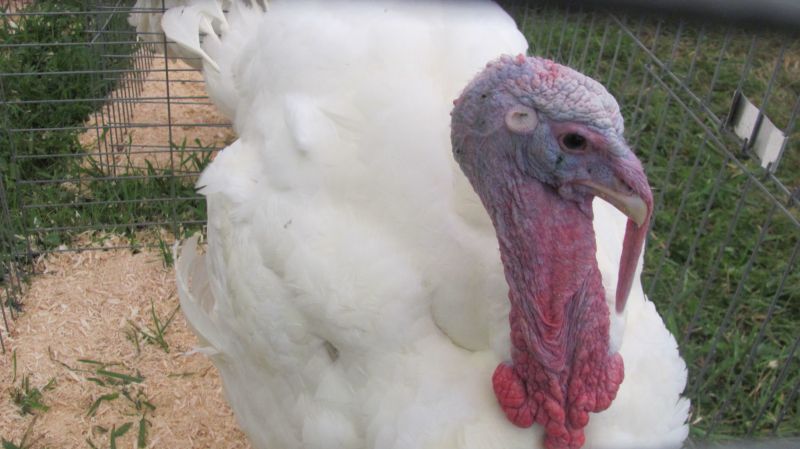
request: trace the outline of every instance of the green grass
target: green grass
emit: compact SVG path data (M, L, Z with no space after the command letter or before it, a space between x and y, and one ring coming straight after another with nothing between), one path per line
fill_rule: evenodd
M102 406L115 407L124 417L135 417L133 421L127 421L119 425L113 424L110 428L98 425L92 428L92 436L96 438L107 439L107 446L96 442L90 437L86 438L86 442L89 447L96 448L104 447L117 448L117 440L128 434L131 430L135 429L136 434L136 448L147 448L148 431L152 423L148 418L156 411L156 407L146 393L142 384L145 379L138 370L120 362L107 362L91 359L77 359L77 364L73 366L56 359L50 352L51 360L74 373L83 375L83 380L96 384L101 389L102 393L94 397L86 412L86 417L94 417Z
M19 386L10 388L11 401L17 406L21 415L35 414L41 412L45 412L49 410L49 406L44 403L44 392L51 390L55 387L55 379L51 379L46 385L41 388L30 386L30 375L23 375Z
M116 440L124 436L131 428L134 422L127 422L118 427L114 426L110 429L105 429L101 428L96 430L100 433L107 433L109 437L109 449L116 449L117 445ZM89 446L93 449L100 449L94 443L91 439L87 438L86 441ZM141 445L140 446L137 441L137 447L142 448L146 446L146 443Z
M702 36L696 28L685 27L679 35L675 23L658 24L655 20L629 21L628 25L657 57L670 64L669 68L704 104L700 104L636 45L613 21L587 14L573 14L565 22L563 14L541 11L529 15L525 30L531 42L531 53L549 57L574 67L604 83L617 98L626 119L627 138L644 162L657 202L655 219L648 245L643 279L645 288L677 338L691 373L686 393L692 398L692 437L722 439L739 436L800 435L800 401L791 397L791 389L800 379L797 354L791 353L800 325L800 274L795 265L782 286L778 285L800 235L794 220L798 217L796 205L785 214L744 172L762 173L755 159L739 152L739 144L717 125L715 117L725 118L736 88L760 105L785 36L762 34L755 47L748 76L741 76L751 43L749 35L734 31L726 41L725 30L707 29ZM800 89L800 77L793 63L800 59L800 46L792 40L785 50L786 67L777 74L766 112L779 128L787 125ZM800 165L798 144L792 139L775 176L792 186ZM787 199L772 182L765 182L765 189L785 204ZM727 148L743 162L740 168L721 149Z
M155 413L156 407L145 393L143 388L136 386L145 380L138 372L134 374L122 373L116 367L114 372L107 368L119 364L108 364L92 360L78 360L89 369L75 369L75 371L81 371L87 374L86 380L105 388L108 392L100 395L93 401L87 412L88 417L94 416L101 405L118 401L123 403L124 415L139 417L134 421L127 421L119 426L113 425L110 429L102 426L95 426L92 430L93 435L108 436L108 448L117 448L117 440L127 434L136 425L136 448L147 448L147 438L148 430L151 425L148 415ZM87 438L86 442L91 447L98 447L91 438Z
M196 222L205 219L205 201L194 191L194 174L201 171L210 163L213 150L196 141L197 149L187 149L185 142L180 145L172 145L176 161L174 167L158 167L148 161L140 168L128 159L125 173L109 179L108 169L95 158L91 157L75 160L69 171L72 182L47 185L26 186L19 190L23 203L29 205L26 214L27 228L38 230L28 237L35 248L45 250L71 241L74 236L84 231L99 228L108 233L115 233L127 236L131 245L136 246L136 232L152 227L170 227L174 223ZM184 228L171 229L178 235L186 235L199 228L198 224Z
M97 229L99 238L110 233L127 235L131 247L164 243L159 235L159 242L138 242L142 229L163 227L178 236L198 231L205 216L205 205L193 188L194 176L211 161L212 149L197 141L197 147L188 149L185 142L171 144L175 162L164 168L147 161L137 166L130 160L131 142L115 145L117 156L126 155L114 177L106 162L88 154L97 151L80 146L79 138L88 120L103 104L102 99L121 82L125 70L133 68L133 56L137 48L124 14L72 14L86 9L82 0L40 0L27 7L24 12L61 13L46 15L6 15L0 30L2 44L24 46L0 49L0 71L5 104L0 107L0 118L4 125L0 131L0 166L11 214L0 238L1 265L7 268L11 262L71 244L77 234ZM106 141L112 132L119 141L119 130L104 127L99 141ZM93 32L104 25L106 32L98 35ZM171 263L165 255L165 264Z
M12 386L9 390L11 402L18 407L20 415L34 415L48 411L49 407L44 402L44 392L49 391L55 388L56 382L55 378L50 379L41 389L30 384L30 376L26 374L21 377L19 386ZM17 355L16 350L12 352L11 360L12 364L12 384L17 381Z
M3 240L3 253L23 254L27 251L25 238L16 238L33 223L15 211L22 209L16 180L55 179L68 176L72 159L68 155L84 151L78 140L80 128L92 112L102 106L102 100L118 83L117 71L129 68L134 45L120 44L99 45L90 43L106 17L80 14L85 2L78 0L39 0L25 7L22 12L43 14L3 15L0 27L0 42L7 47L0 48L0 72L2 76L2 96L4 103L0 109L0 174L3 178L9 209L14 212L8 218L15 233ZM116 29L125 26L125 16L118 14L108 18L108 29ZM61 186L45 185L42 189L57 191ZM119 55L113 58L104 55Z
M105 58L103 54L129 55L134 49L134 45L112 44L101 46L88 44L99 24L92 15L72 14L81 11L84 2L80 0L40 0L29 5L23 12L60 13L47 15L3 16L4 23L0 27L0 40L4 44L17 46L3 48L0 52L0 73L4 74L3 83L3 100L12 103L5 105L4 121L10 128L20 130L0 133L0 169L25 179L37 179L63 172L65 159L59 155L82 151L77 139L78 129L55 129L80 126L90 113L102 106L101 99L115 87L118 77L113 76L114 71L129 68L130 58ZM36 158L17 160L13 166L9 153L13 149L17 154ZM111 18L110 28L117 26L126 18L118 14ZM43 103L42 100L68 100L63 102ZM26 129L54 129L49 131L21 131ZM99 73L84 73L93 70Z
M8 390L11 402L17 407L18 411L21 416L32 416L19 442L15 443L0 435L0 447L3 449L27 449L31 447L37 439L31 440L33 428L37 420L43 413L47 412L50 408L45 402L45 393L56 388L56 379L52 378L42 387L31 386L30 374L24 374L20 377L19 386L14 385L17 381L18 377L17 366L17 353L15 349L11 354L12 384Z
M124 436L136 425L136 448L145 448L147 444L147 433L151 423L147 418L149 414L155 413L156 408L144 392L143 388L134 386L145 379L139 374L129 374L107 370L108 365L100 362L82 359L81 363L93 366L88 371L90 376L85 379L107 389L108 393L102 394L95 399L87 411L87 416L93 416L104 402L108 404L118 400L124 403L123 408L126 416L137 416L138 420L125 422L118 427L114 424L110 429L99 426L94 426L92 434L97 435L108 435L108 448L117 448L117 439ZM91 447L98 447L91 438L87 438L87 444Z
M173 321L181 305L176 306L165 318L160 318L156 312L154 303L151 298L151 305L150 314L152 325L142 327L128 319L129 328L126 332L126 336L134 345L138 355L141 351L140 341L157 346L166 353L170 353L170 347L166 340L165 335L168 328Z

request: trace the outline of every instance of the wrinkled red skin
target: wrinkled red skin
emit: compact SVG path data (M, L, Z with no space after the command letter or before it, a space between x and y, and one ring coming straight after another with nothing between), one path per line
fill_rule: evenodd
M600 412L610 406L624 377L623 361L619 353L609 354L609 312L596 259L595 239L591 221L573 202L563 201L552 188L536 183L512 183L510 188L493 196L491 213L497 229L503 263L509 287L512 361L498 365L492 380L494 391L505 414L516 426L525 427L538 423L545 429L545 448L550 449L578 449L585 441L583 429L588 424L589 412Z

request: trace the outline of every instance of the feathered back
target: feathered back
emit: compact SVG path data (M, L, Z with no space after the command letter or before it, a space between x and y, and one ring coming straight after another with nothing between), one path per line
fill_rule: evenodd
M486 63L502 53L524 53L528 45L510 17L495 4L487 2L460 2L455 9L451 1L339 2L317 1L293 2L276 1L264 15L228 14L229 29L249 38L244 46L229 44L227 33L220 41L227 59L218 60L221 74L231 73L228 84L236 88L235 128L241 139L236 152L214 163L199 181L205 194L223 189L256 199L278 192L345 205L361 219L371 221L398 242L415 242L413 255L422 271L441 278L435 281L440 290L433 307L453 338L470 348L485 348L489 344L491 327L507 325L501 311L493 324L487 323L485 298L476 307L458 307L466 292L503 289L502 275L489 276L500 266L497 258L465 265L464 261L485 259L484 253L496 254L496 239L484 209L453 160L449 148L449 112L461 89ZM258 178L259 185L242 187L228 175L241 170ZM208 76L208 91L217 91L216 78Z

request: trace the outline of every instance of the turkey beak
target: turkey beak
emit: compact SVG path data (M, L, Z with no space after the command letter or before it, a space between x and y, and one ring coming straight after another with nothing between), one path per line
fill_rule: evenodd
M622 181L615 177L613 177L612 185L607 186L590 180L577 181L588 188L592 193L606 201L615 207L631 219L639 227L643 226L649 214L648 207L644 200Z
M621 255L619 273L616 294L616 312L621 313L625 308L626 302L632 286L639 259L643 250L648 230L653 204L652 192L641 164L627 147L624 153L609 160L609 171L592 179L576 181L629 217L626 228Z

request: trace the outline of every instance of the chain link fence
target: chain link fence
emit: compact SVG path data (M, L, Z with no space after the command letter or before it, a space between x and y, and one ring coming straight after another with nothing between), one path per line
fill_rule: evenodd
M796 267L800 240L800 154L795 126L800 108L800 43L791 33L650 16L514 4L508 7L531 42L531 52L574 67L602 82L616 96L625 114L628 140L644 161L657 200L644 271L644 288L676 336L690 371L686 393L692 400L692 441L744 438L800 436L800 276ZM131 10L132 2L47 1L7 3L3 21L0 60L0 170L0 289L3 300L1 337L18 311L23 281L40 255L55 251L160 248L166 252L174 240L203 227L205 205L192 187L197 175L235 135L207 98L200 75L190 64L166 59L162 35L138 35L129 24L130 17L144 17L158 10Z

